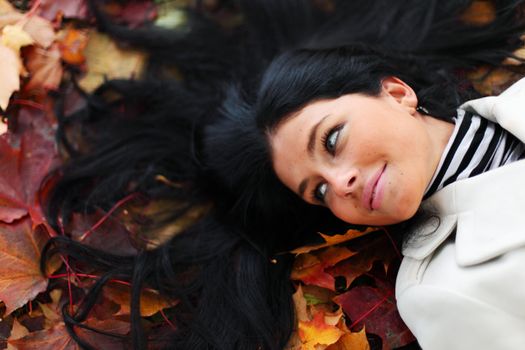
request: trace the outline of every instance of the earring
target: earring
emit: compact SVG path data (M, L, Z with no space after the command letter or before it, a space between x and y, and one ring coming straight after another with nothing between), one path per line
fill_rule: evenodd
M417 112L428 115L430 114L428 110L425 107L421 106L417 106L416 109Z

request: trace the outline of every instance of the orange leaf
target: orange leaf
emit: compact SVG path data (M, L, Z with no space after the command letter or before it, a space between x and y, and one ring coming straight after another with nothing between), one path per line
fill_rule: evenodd
M314 285L332 290L335 290L335 281L332 275L325 272L326 268L333 266L339 262L353 256L355 253L344 247L330 247L312 254L302 254L297 257L295 261L291 276L292 279L297 280L301 280L304 284Z
M496 10L492 1L488 0L476 0L468 7L462 15L461 19L468 24L480 26L488 24L492 22L496 17Z
M79 65L85 62L84 50L86 48L89 36L88 37L89 32L84 29L68 28L65 32L59 43L59 46L62 58L66 63L74 65Z
M378 228L368 227L366 230L362 231L351 229L345 233L340 235L327 235L319 233L323 238L326 242L321 244L301 247L290 252L297 255L314 251L323 248L334 245L351 240L358 237L368 234L368 233L378 231Z
M143 317L148 317L153 315L163 309L176 305L178 301L173 301L161 296L155 291L146 289L141 292L140 312ZM130 290L128 286L114 284L105 287L104 293L107 298L120 305L120 309L116 315L130 315Z
M48 238L47 233L44 229L38 229L33 232L30 219L26 218L18 221L12 224L6 224L0 223L0 299L6 304L6 314L9 314L29 301L35 298L38 294L46 289L48 280L41 275L39 263L41 250Z
M391 262L398 257L396 251L393 247L392 244L386 235L385 235L375 237L361 246L358 253L333 267L326 270L327 273L333 276L343 276L346 280L346 287L350 286L354 279L371 270L375 261L379 261L383 263L385 273L388 272L388 268Z
M301 340L303 350L315 350L317 345L330 345L336 343L340 338L344 334L342 330L335 326L325 324L325 316L323 312L319 312L314 315L313 320L306 322L299 321L299 336Z
M328 346L325 350L370 350L370 346L367 339L366 334L364 326L361 331L357 332L349 333L344 334L339 340L338 342L332 345Z

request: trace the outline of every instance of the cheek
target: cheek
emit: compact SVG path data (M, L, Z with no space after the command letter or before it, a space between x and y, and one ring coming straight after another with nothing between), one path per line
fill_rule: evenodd
M332 204L330 208L331 212L338 218L348 223L353 224L361 224L363 220L363 216L360 212L360 208L351 201L340 200L337 202Z

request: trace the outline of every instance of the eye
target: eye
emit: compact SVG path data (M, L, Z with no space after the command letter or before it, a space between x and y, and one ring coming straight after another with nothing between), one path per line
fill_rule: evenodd
M322 143L327 152L333 155L335 154L337 143L342 126L343 125L340 125L328 130L325 134L322 139Z
M327 183L321 183L316 186L315 187L312 194L315 199L321 203L325 203L325 197L327 189Z

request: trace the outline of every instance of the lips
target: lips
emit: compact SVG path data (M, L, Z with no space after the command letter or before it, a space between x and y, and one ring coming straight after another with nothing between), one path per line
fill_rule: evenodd
M364 188L362 196L362 201L363 207L367 208L367 209L371 210L378 209L382 195L382 186L378 186L378 184L384 171L386 167L386 164L376 171L373 176L369 179Z

